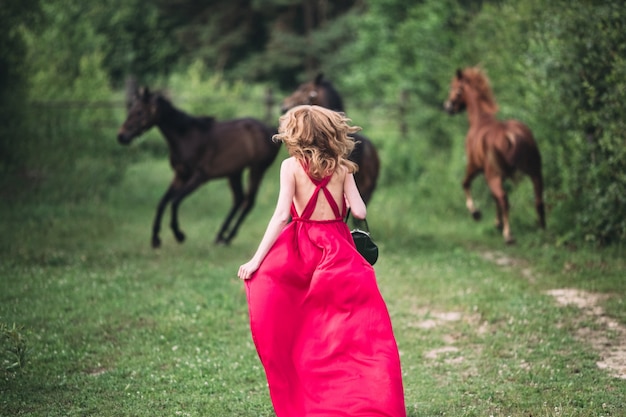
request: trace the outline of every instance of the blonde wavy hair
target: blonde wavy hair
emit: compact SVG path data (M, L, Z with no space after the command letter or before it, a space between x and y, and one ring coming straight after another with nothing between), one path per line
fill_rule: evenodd
M331 174L341 165L347 167L348 171L354 174L358 169L358 165L347 159L354 148L355 143L351 135L361 130L360 127L350 125L351 120L343 113L337 112L315 105L301 105L293 108L279 118L278 133L273 136L273 140L284 142L290 155L308 164L309 174L313 177L319 179Z

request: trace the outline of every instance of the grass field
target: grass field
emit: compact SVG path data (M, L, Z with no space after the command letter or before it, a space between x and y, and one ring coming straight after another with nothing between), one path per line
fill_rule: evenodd
M181 209L181 225L188 238L183 245L176 243L168 228L169 217L164 218L161 249L150 248L151 224L155 206L171 177L166 161L144 158L131 165L119 182L101 194L84 191L35 189L28 198L19 184L4 185L0 208L0 323L19 326L28 346L25 365L11 371L0 370L0 416L215 416L268 417L273 415L263 373L249 334L244 287L235 275L238 267L254 252L273 209L277 191L277 163L267 175L255 208L230 246L214 246L212 242L231 202L226 180L210 182L186 200ZM380 187L369 207L368 222L382 253L375 269L394 324L402 360L408 416L626 416L626 379L618 378L609 357L619 353L626 316L623 248L595 249L555 244L550 234L536 231L531 204L522 184L512 197L514 230L519 243L505 247L498 232L492 228L493 206L476 180L476 193L486 215L482 223L472 222L464 207L457 177L431 186L427 174L417 180ZM548 290L573 289L596 303L589 306L560 305ZM597 350L592 343L600 338L614 350ZM11 351L2 352L3 368L11 362ZM457 187L452 191L439 194L439 188ZM3 349L13 347L8 339L3 339ZM603 369L598 362L612 365Z

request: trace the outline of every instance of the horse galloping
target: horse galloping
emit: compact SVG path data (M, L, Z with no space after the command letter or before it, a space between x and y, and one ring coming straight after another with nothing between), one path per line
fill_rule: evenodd
M475 220L479 220L482 213L475 207L470 191L471 183L476 176L483 172L497 208L496 227L501 228L505 243L513 243L514 239L510 230L508 196L502 185L505 180L512 177L518 171L529 176L533 185L536 211L541 229L546 228L543 196L543 182L540 152L530 129L524 124L516 120L498 121L495 116L498 110L488 79L479 68L471 67L458 70L452 80L448 98L444 104L444 109L451 115L467 110L469 127L465 143L467 162L465 177L462 184L466 198L466 205Z
M296 106L301 105L316 105L340 112L344 112L344 107L342 98L330 82L324 79L323 74L319 73L314 80L302 84L289 96L284 99L281 108L283 113ZM363 199L366 204L371 200L374 191L376 187L380 169L380 161L377 150L371 141L363 135L358 134L354 134L355 147L348 158L359 166L359 170L355 174L355 180L358 188Z
M173 180L158 204L152 230L152 245L155 249L161 245L159 234L162 216L167 205L171 202L171 228L178 242L184 242L185 236L178 224L178 208L183 199L193 192L200 186L211 179L227 177L233 196L233 205L218 233L215 242L228 244L235 236L241 223L252 208L264 174L277 156L280 146L272 140L274 131L258 120L251 118L242 118L219 122L212 117L197 117L191 116L174 107L161 93L153 93L145 88L138 91L129 109L127 118L119 130L117 138L121 144L127 144L154 126L158 128L168 143L170 164L175 173ZM249 167L249 181L247 190L244 194L242 182L243 171ZM230 224L237 217L234 225L230 228Z

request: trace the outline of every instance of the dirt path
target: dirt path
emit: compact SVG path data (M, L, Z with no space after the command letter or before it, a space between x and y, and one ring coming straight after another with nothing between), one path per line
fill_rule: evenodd
M601 305L609 296L605 294L592 293L577 289L564 288L550 290L545 293L554 298L556 303L561 306L575 306L581 311L577 323L576 338L584 343L590 344L599 355L601 359L597 362L597 366L602 369L606 369L612 376L622 379L626 379L626 326L608 316ZM481 254L483 258L500 266L520 268L521 272L530 282L534 281L535 277L532 271L525 263L498 252L485 252ZM589 328L582 323L592 321L595 325Z
M611 296L604 294L599 294L571 288L561 288L544 292L551 296L559 306L573 306L579 309L580 313L574 324L577 329L574 336L583 343L590 345L600 355L600 360L596 362L598 368L606 370L609 374L617 378L626 379L626 326L607 315L601 304ZM436 312L423 310L414 312L416 317L428 317L428 319L410 324L414 328L428 329L454 322L467 321L476 325L481 333L487 330L480 323L480 317L466 317L458 312ZM525 278L532 282L536 279L535 274L525 261L512 258L499 252L484 252L480 255L486 260L504 268L517 268ZM454 346L455 339L451 335L445 346L426 352L424 358L434 360L443 356L445 363L453 363L462 362L465 358L457 356L459 349Z
M602 294L596 294L576 289L555 289L546 292L553 297L560 306L575 305L582 313L578 324L591 319L596 326L590 327L577 326L576 338L591 345L599 354L601 359L596 363L599 368L606 369L612 376L626 380L626 327L607 315L600 304L609 297Z

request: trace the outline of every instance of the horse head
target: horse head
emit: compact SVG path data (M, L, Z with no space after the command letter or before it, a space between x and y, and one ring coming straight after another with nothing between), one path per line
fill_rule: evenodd
M130 104L127 117L118 132L117 139L122 144L129 144L135 138L147 131L157 123L159 115L159 102L164 99L157 93L150 92L148 88L140 88L135 94Z
M464 90L464 83L465 83L462 69L457 69L456 73L452 80L447 100L444 103L444 109L448 114L453 115L461 112L465 110L467 104L465 99Z
M498 112L498 106L496 102L488 79L480 67L468 67L462 70L458 68L452 80L448 97L444 104L444 109L451 115L456 114L468 109L468 105L472 108L478 109L481 113L492 115Z
M281 111L283 114L292 108L301 105L319 105L319 88L323 78L323 74L319 73L314 80L302 84L289 96L284 99L281 106Z
M319 73L313 80L302 84L289 96L284 99L281 108L282 113L286 112L290 109L299 105L316 105L336 111L344 111L342 98L334 88L330 82L325 79L323 73Z

